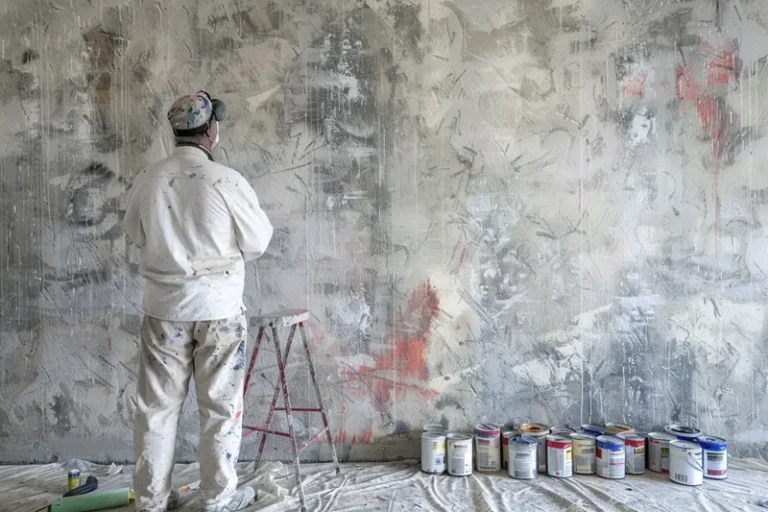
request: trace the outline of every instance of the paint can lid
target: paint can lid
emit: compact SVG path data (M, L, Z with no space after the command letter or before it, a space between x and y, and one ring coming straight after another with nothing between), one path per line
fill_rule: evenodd
M646 437L652 440L671 441L677 439L677 437L671 434L664 432L649 432Z
M551 429L550 430L552 434L569 434L574 432L576 431L572 428L566 425L561 425L563 426L557 426L551 427Z
M448 433L447 436L448 440L453 441L461 441L472 440L472 437L469 435L458 433Z
M571 444L572 440L570 437L561 435L550 435L548 436L547 437L547 441L557 443L562 443Z
M697 443L689 441L682 440L678 440L670 441L670 448L675 448L684 451L693 451L700 450L701 446Z
M632 426L623 424L615 423L606 423L606 430L611 433L632 432L635 430Z
M672 425L667 425L664 429L666 432L675 436L682 439L696 439L702 435L702 431L694 427L685 425L675 424L670 424Z
M586 432L594 432L599 434L597 435L603 435L606 431L606 427L604 426L593 424L585 424L581 425L582 430Z
M502 437L507 438L507 439L512 438L518 435L519 433L514 429L505 429L501 431L501 433Z
M446 439L446 435L442 432L427 431L422 433L422 439L427 439L435 441L445 440Z
M444 432L447 430L440 424L434 423L430 423L423 426L423 432Z
M546 425L534 423L525 423L518 426L518 431L522 434L531 436L536 437L542 437L550 434L550 429Z
M711 436L702 436L697 439L697 441L702 448L706 450L721 451L727 448L727 441L722 438Z
M537 444L538 440L529 436L523 435L516 435L510 439L510 443L515 444L526 445Z
M500 433L500 426L495 424L489 423L483 423L476 425L475 430L481 432L496 433Z
M600 447L612 447L615 449L623 448L624 444L624 440L618 437L610 435L602 435L597 437L597 442Z

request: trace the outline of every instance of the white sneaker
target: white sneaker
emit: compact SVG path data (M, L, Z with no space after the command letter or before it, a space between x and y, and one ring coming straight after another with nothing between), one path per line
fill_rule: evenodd
M256 500L257 494L253 488L249 487L244 487L241 489L236 491L228 500L221 504L209 505L204 506L204 512L233 512L242 510L248 507L252 502Z

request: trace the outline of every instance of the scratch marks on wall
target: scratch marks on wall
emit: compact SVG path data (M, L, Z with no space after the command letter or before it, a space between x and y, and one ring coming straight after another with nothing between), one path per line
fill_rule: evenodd
M233 114L223 126L217 159L238 169L253 183L278 230L271 251L249 272L245 302L251 311L310 306L318 364L343 454L360 459L413 455L411 444L422 423L437 421L464 430L482 417L498 422L534 420L552 423L606 421L633 422L641 430L671 421L696 422L709 433L735 439L734 453L758 453L767 395L764 305L768 299L767 7L757 2L688 0L676 2L619 0L180 2L152 5L74 0L70 10L39 9L14 0L0 21L0 450L5 460L48 460L78 446L80 457L106 453L128 459L141 287L133 271L137 257L120 232L121 202L135 172L172 151L163 113L176 95L203 88L225 98ZM195 417L185 412L180 459L194 459ZM105 432L104 447L77 445L81 429ZM244 413L257 415L270 395L268 366L259 377L268 389ZM307 376L295 368L289 376L300 384Z

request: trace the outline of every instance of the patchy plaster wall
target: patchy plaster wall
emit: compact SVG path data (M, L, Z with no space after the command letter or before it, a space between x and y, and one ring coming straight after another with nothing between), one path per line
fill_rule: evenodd
M0 22L0 461L44 461L73 457L106 460L130 460L141 285L134 253L119 228L124 195L138 169L172 151L164 114L174 97L203 87L228 101L232 118L223 125L219 159L248 176L278 229L269 254L249 270L246 302L252 313L280 307L311 307L318 368L341 456L350 459L384 459L417 454L419 426L436 420L462 431L483 418L499 422L531 420L553 423L616 421L647 429L673 421L694 422L711 434L725 436L739 455L766 456L768 297L768 188L766 126L768 119L768 5L755 0L514 0L274 2L236 1L7 0ZM255 423L271 395L272 354L267 352L245 415ZM195 459L197 429L194 407L185 409L177 457ZM300 396L306 392L306 372L294 365L290 373ZM254 457L256 440L247 441L242 458ZM309 458L327 457L323 446Z

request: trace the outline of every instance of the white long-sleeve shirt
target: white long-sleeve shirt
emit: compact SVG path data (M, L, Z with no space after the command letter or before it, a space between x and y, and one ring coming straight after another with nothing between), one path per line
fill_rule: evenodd
M199 148L188 146L176 147L173 155L140 172L136 177L128 195L127 209L123 222L125 233L141 249L140 272L146 279L143 308L145 314L162 320L195 321L228 318L238 313L243 306L244 262L259 257L265 252L273 233L273 227L259 204L256 194L246 179L235 170L208 160L207 155Z

